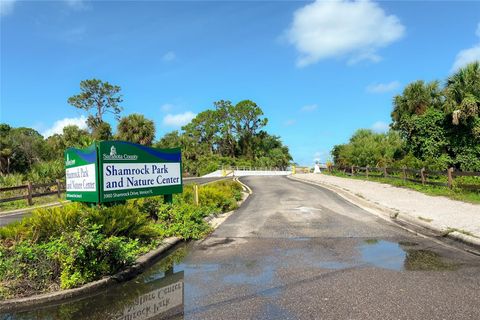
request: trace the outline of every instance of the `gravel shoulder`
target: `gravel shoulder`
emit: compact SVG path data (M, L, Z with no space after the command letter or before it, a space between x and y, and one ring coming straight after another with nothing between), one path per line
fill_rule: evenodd
M378 206L385 208L394 213L397 218L402 218L412 223L443 233L451 233L461 240L478 244L480 243L480 205L472 204L441 197L430 196L413 190L397 187L382 183L337 177L321 174L303 174L294 176L295 179L302 180L342 189L358 198L365 200Z

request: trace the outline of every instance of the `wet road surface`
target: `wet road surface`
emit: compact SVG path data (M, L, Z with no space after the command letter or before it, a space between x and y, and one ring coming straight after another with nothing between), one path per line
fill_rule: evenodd
M207 239L179 247L166 259L161 260L146 273L135 279L104 291L93 297L27 312L5 315L6 319L161 319L167 318L184 319L480 319L480 258L473 255L406 232L348 203L328 190L279 177L251 177L242 180L255 191L237 212L231 216Z
M32 208L25 208L25 210L23 211L19 211L12 214L8 214L4 215L0 212L0 226L3 226L8 224L22 219L29 216L33 210ZM209 178L194 177L190 178L184 178L183 183L186 185L194 183L196 183L200 185L224 179L225 178Z

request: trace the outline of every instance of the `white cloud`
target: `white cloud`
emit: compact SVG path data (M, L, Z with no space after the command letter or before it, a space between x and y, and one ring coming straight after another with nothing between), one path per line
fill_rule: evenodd
M86 122L87 118L85 116L81 116L77 118L66 118L56 121L53 125L53 126L43 132L42 135L46 138L51 136L55 134L61 134L63 131L64 126L75 125L82 129L86 129L87 127Z
M196 115L196 114L190 111L188 111L183 113L177 114L168 114L164 117L163 122L163 124L168 126L175 127L180 127L189 123Z
M457 55L454 63L451 70L453 72L457 71L460 68L468 64L469 63L476 61L480 61L480 44L477 45L471 48L460 51Z
M10 14L13 12L15 4L18 0L0 0L0 16L5 16ZM87 3L86 5L86 0L64 0L64 3L69 7L76 10L83 10L88 8Z
M378 121L374 123L371 128L372 130L378 133L384 133L388 131L389 129L389 124L386 123L382 121Z
M292 24L286 34L287 40L301 53L296 63L300 68L324 59L335 57L347 57L350 64L363 60L379 61L381 57L376 53L379 48L384 47L401 38L405 32L405 28L395 15L387 15L379 5L368 0L352 1L339 0L333 1L322 1L318 0L295 11Z
M479 43L478 43L471 48L466 49L462 50L458 53L456 57L453 65L451 69L451 73L456 71L460 68L468 64L469 63L476 61L480 61L480 40ZM476 36L480 38L480 23L479 23L475 32Z
M176 54L172 51L170 51L166 53L162 56L162 60L166 62L168 62L172 61L176 59Z
M296 120L294 119L289 119L284 122L284 126L294 126L292 125L296 124Z
M65 0L66 4L71 8L76 10L80 10L87 9L86 1L84 0Z
M393 82L385 83L377 83L371 84L367 86L366 90L371 93L383 93L392 91L400 87L400 82L396 81L391 81Z
M301 108L300 110L303 112L310 112L315 111L318 107L318 105L314 104L309 104L311 105L306 105Z
M313 162L319 162L324 163L330 160L330 153L326 151L316 151L314 155Z
M13 11L15 3L18 0L0 0L0 16L5 16L11 14Z
M168 112L173 110L175 106L173 104L167 103L162 105L161 104L160 108L162 112Z

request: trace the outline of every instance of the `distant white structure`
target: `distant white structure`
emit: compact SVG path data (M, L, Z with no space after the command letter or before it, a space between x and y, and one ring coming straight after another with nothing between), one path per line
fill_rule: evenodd
M320 166L317 162L314 167L314 173L321 173Z
M226 177L226 176L230 177L237 176L235 177L250 176L284 176L292 174L292 170L263 170L252 168L252 170L248 170L245 168L241 170L225 169L218 170L201 177L207 178L218 177Z

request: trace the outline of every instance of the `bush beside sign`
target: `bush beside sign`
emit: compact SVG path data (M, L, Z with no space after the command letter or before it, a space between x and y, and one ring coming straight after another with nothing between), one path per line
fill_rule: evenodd
M102 141L84 150L68 148L65 153L67 192L67 199L75 201L97 202L101 203L105 202L118 201L134 198L179 193L183 191L181 156L180 148L166 149L158 149L123 141Z

